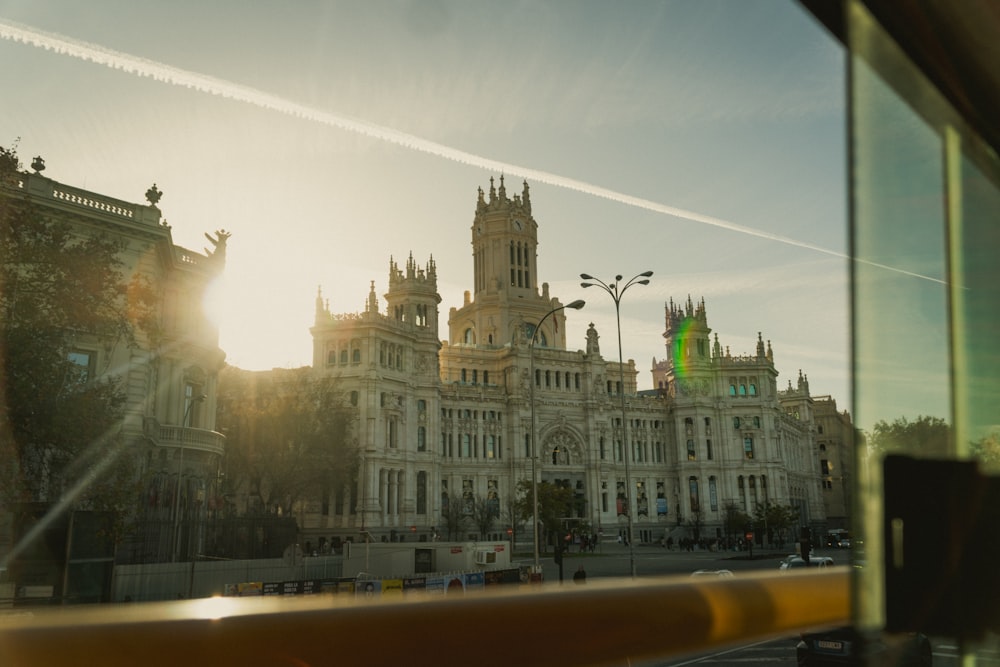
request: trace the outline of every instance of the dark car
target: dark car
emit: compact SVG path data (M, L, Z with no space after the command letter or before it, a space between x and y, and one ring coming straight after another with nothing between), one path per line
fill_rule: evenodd
M918 633L886 634L876 631L870 632L860 632L850 626L818 632L803 634L797 646L796 654L798 667L813 667L829 665L857 665L870 664L891 665L895 667L932 667L932 649L927 637Z

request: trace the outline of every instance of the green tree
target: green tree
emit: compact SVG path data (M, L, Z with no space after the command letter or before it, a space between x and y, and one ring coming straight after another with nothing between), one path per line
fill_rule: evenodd
M772 540L782 549L789 538L789 532L796 524L798 517L798 511L792 506L779 505L766 501L762 503L758 503L753 518L755 529L761 535L769 535L768 540Z
M751 521L751 517L743 511L740 508L735 502L727 502L724 507L724 516L723 518L725 534L730 541L734 541L738 538L743 536L745 526Z
M910 421L905 417L901 417L890 423L883 420L876 423L870 433L865 434L864 440L867 444L870 452L880 455L895 453L906 454L918 454L922 456L945 456L950 454L953 450L950 444L952 436L951 429L944 419L930 416L918 416L914 421Z
M226 461L227 491L232 494L242 493L259 500L258 508L289 514L297 503L308 500L329 500L331 494L340 492L355 480L359 464L359 454L352 428L357 414L333 379L316 377L309 368L256 372L226 366L219 374L217 426L227 437Z
M20 167L15 149L0 148L0 460L0 503L49 502L70 497L74 508L111 512L116 539L134 508L141 484L121 433L127 397L120 377L94 366L91 359L77 350L81 342L98 343L110 350L120 345L135 346L139 330L148 334L155 324L156 295L140 277L126 283L121 243L99 234L82 234L64 222L49 217L21 195L15 186Z
M547 482L542 482L537 485L538 515L541 524L539 528L540 550L544 552L544 545L549 542L551 538L561 539L562 520L572 514L573 493L572 489L558 486ZM530 480L520 480L517 486L517 499L515 503L515 512L519 519L527 523L530 528L533 519L532 504L533 491Z

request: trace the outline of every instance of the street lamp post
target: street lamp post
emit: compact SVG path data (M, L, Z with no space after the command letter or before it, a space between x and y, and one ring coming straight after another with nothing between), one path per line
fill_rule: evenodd
M536 470L537 451L536 446L536 422L534 390L535 386L534 353L535 342L542 325L547 318L557 312L566 308L578 310L585 306L585 300L576 300L570 303L551 310L544 315L534 328L529 343L529 392L530 414L530 431L533 522L533 540L534 574L540 573L539 546L538 485Z
M625 399L625 389L624 366L622 352L620 313L620 300L629 287L635 284L648 285L653 272L647 271L635 276L622 285L623 276L616 275L614 283L608 284L585 273L579 276L585 281L595 281L580 283L583 288L598 286L610 295L615 304L620 368L620 391L622 418L622 431L623 453L625 461L627 534L631 577L636 578L636 564L634 550L634 545L632 507L632 484L630 472L630 461L632 452L627 435L627 421Z
M174 524L172 530L172 540L171 559L173 563L177 561L180 538L179 494L181 483L181 477L183 473L183 461L185 449L186 435L185 430L188 425L188 420L192 409L195 404L202 402L207 398L206 394L201 394L191 398L185 410L182 421L180 434L181 442L177 476L175 487L173 512L174 516Z

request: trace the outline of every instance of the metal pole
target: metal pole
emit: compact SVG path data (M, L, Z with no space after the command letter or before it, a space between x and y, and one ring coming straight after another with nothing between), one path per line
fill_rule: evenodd
M534 574L541 574L539 551L538 483L536 469L537 452L535 443L536 437L536 422L534 390L535 386L534 353L534 346L539 330L546 319L551 315L566 308L579 309L585 305L585 301L577 300L551 310L545 314L534 328L529 344L529 375L530 431L529 439L531 464L532 488L533 544L533 556Z
M200 395L191 399L187 406L182 420L180 436L181 442L179 461L175 487L173 513L174 515L174 524L172 528L171 543L171 561L175 563L178 559L178 553L180 537L179 495L183 470L183 461L187 436L186 431L191 410L195 403L202 402L208 397L204 394Z
M625 382L620 319L620 301L626 290L634 284L647 285L653 272L648 270L635 276L627 281L625 285L621 287L622 275L616 275L614 284L608 284L587 274L581 274L581 279L596 281L580 283L582 287L598 286L610 295L615 305L618 341L620 379L620 387L619 391L621 402L623 452L625 468L627 536L630 566L630 573L633 578L637 576L634 546L633 524L632 487L630 464L632 449L628 440L627 419L625 399Z

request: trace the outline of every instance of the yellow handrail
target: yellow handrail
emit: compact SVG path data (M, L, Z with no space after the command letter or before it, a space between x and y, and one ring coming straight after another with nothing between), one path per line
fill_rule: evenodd
M741 574L727 579L674 577L589 581L584 585L549 585L509 590L501 586L465 596L383 598L373 601L341 596L316 596L297 598L217 598L172 602L66 608L0 616L0 664L14 666L99 664L103 666L250 665L426 665L475 664L531 666L624 664L794 634L805 629L849 623L849 569L833 568L823 572Z

